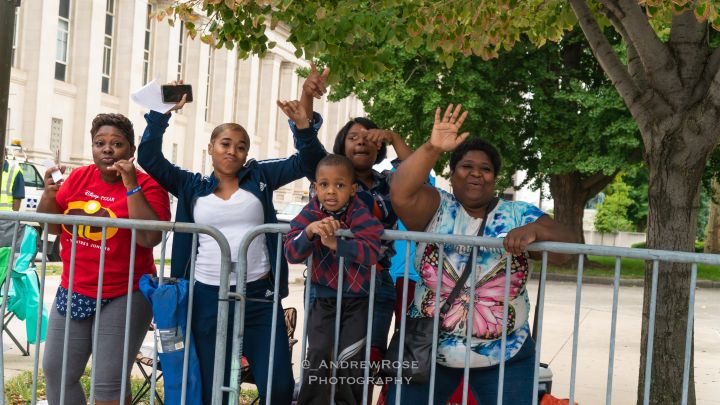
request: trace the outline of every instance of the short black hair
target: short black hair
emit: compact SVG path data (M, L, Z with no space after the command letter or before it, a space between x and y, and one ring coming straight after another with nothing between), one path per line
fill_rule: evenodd
M372 120L362 117L358 117L350 120L340 129L336 136L333 147L333 153L339 155L345 156L345 141L350 128L355 124L359 124L368 130L373 129L377 129L378 127ZM375 165L381 162L386 158L387 152L387 146L383 142L377 154Z
M469 151L481 151L487 154L493 166L494 174L497 176L501 168L501 158L496 148L488 142L480 138L468 138L454 149L450 157L450 171L454 172L457 164Z
M234 123L224 123L215 127L211 134L210 141L212 144L220 134L225 131L238 132L244 135L249 143L249 135L245 129L240 124Z
M355 176L355 170L353 164L350 159L342 155L336 154L328 154L323 158L319 161L316 167L316 179L317 177L317 172L321 167L326 166L340 166L346 168L352 180Z
M121 114L111 113L100 113L93 119L90 133L92 140L102 126L111 126L117 128L125 137L130 144L130 145L135 146L133 123L128 118Z

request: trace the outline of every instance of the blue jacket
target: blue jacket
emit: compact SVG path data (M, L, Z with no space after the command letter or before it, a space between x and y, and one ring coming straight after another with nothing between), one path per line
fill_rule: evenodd
M241 188L255 195L264 206L264 223L278 223L272 199L274 190L303 177L314 178L316 164L326 155L326 151L316 136L323 119L315 112L313 119L314 125L306 129L298 130L291 122L295 147L299 152L287 158L261 161L250 159L238 173L238 180ZM195 202L199 197L210 195L219 185L214 173L207 176L185 170L169 162L162 153L162 138L171 116L151 111L145 116L147 125L138 149L138 162L147 173L169 192L178 198L175 221L194 223L193 211ZM192 234L186 233L174 233L171 266L171 276L178 278L188 278L191 258ZM267 234L266 241L273 277L276 271L278 234ZM282 298L288 295L288 272L287 263L283 258L280 262L280 292Z

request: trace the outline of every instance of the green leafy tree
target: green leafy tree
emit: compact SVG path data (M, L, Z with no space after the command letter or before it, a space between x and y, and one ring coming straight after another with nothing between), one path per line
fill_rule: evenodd
M708 161L720 138L720 52L715 39L720 28L720 3L714 0L397 0L357 1L283 0L178 0L179 4L165 11L189 20L194 6L205 12L210 22L188 28L206 42L227 47L237 46L244 55L251 53L263 54L272 44L263 32L281 23L290 31L289 39L306 58L324 57L334 68L330 81L345 77L371 78L391 65L397 46L414 53L422 49L437 53L440 61L451 67L457 60L473 55L489 59L514 46L524 34L536 45L560 40L565 32L578 22L595 56L630 111L641 134L644 159L649 171L648 208L648 248L693 251L696 232L700 183ZM642 402L647 392L649 403L681 403L690 266L662 262L659 268L655 330L652 338L653 358L648 387L644 386L650 300L649 287L644 295L638 401ZM606 36L603 27L611 27L622 38L625 50L619 53ZM689 403L695 403L692 363L690 367ZM649 286L653 276L648 265L645 282Z
M628 231L632 229L632 224L628 217L628 209L633 203L630 197L630 187L622 181L622 176L618 175L615 179L606 189L605 199L598 205L594 225L596 230L603 233L611 233L623 231Z
M364 102L368 115L379 124L407 135L409 143L415 148L425 142L432 124L433 112L437 106L460 102L470 113L465 125L473 135L484 138L498 146L503 156L503 171L498 189L506 188L516 170L525 170L528 175L524 183L533 186L549 182L555 203L554 214L556 220L572 228L577 240L583 241L583 206L609 183L619 168L640 160L640 143L639 134L626 108L583 43L580 31L574 31L567 34L559 44L549 44L539 49L525 40L510 51L501 53L497 59L486 61L474 56L458 60L450 69L432 53L424 52L411 54L398 48L393 67L373 78L360 81L345 80L336 86L333 97L341 98L353 92ZM441 160L435 169L441 173L446 166L446 160Z

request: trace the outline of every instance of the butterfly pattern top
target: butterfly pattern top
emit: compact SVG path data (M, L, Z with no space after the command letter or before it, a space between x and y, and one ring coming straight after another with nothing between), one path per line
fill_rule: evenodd
M475 280L469 280L441 321L438 363L448 367L464 368L467 330L470 312L470 293L474 295L470 367L484 367L498 364L501 357L501 342L505 296L507 253L500 249L492 249L479 247L476 254ZM436 303L443 304L473 256L472 247L420 242L418 249L423 255L416 255L415 266L421 276L421 282L417 284L414 302L409 309L409 317L430 317L434 315ZM505 358L509 359L517 353L529 335L528 315L530 307L525 287L528 276L528 261L524 255L511 257L510 286L508 297L508 331ZM441 198L440 206L427 228L427 232L461 235L477 235L482 218L472 218L452 194L440 190ZM505 237L510 230L533 222L544 214L539 208L527 203L501 199L495 209L489 213L484 235L488 237ZM439 255L441 247L444 251L439 300L437 296Z

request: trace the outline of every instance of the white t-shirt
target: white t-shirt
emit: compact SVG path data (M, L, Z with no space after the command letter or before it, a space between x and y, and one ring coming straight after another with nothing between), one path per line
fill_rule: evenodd
M219 229L228 240L231 251L231 259L233 263L238 262L238 252L241 241L248 231L256 226L264 223L264 211L261 202L251 193L240 188L227 200L222 199L214 194L198 198L195 204L193 214L196 223L213 226ZM195 269L195 279L205 284L214 285L220 285L220 248L216 241L208 235L199 234L199 245ZM265 239L265 235L260 235L251 242L247 255L248 268L247 273L247 283L261 278L271 270ZM231 277L231 284L235 285L235 277Z

